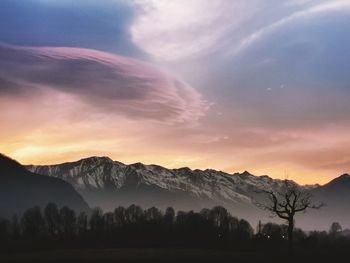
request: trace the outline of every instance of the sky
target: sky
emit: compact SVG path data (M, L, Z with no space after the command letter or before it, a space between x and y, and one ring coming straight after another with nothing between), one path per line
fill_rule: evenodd
M202 169L210 168L233 173L247 171L257 175L269 175L274 178L291 179L303 184L325 183L339 175L350 171L350 70L350 0L95 0L0 0L0 151L26 164L51 164L77 160L89 156L106 156L125 163L143 162L149 164L153 163L172 168L187 166Z

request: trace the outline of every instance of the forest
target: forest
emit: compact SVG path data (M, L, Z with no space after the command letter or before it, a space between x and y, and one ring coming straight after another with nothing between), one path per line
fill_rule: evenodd
M135 247L144 248L215 248L227 250L246 251L266 250L280 248L283 252L287 246L287 225L272 223L259 223L255 229L245 220L234 217L223 207L218 206L211 209L203 209L199 212L189 211L176 211L170 206L164 211L154 207L145 210L135 204L128 207L118 207L112 212L103 212L99 207L87 212L78 213L66 206L61 208L53 203L49 203L42 209L38 206L28 209L20 216L15 215L12 219L0 219L0 241L2 250L10 250L16 248L24 248L28 249L37 248L121 248ZM297 250L316 250L322 248L341 250L350 245L350 238L342 229L339 223L334 222L330 227L329 231L319 231L305 232L299 228L294 228L294 242Z

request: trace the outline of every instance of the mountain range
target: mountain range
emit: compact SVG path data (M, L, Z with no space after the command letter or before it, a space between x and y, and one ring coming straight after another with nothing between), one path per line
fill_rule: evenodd
M168 206L172 206L178 210L199 210L203 208L218 205L224 206L235 216L247 219L254 225L258 220L267 221L275 221L266 212L259 209L255 204L266 202L266 195L262 193L262 190L280 191L284 186L286 180L273 179L268 176L256 176L247 172L231 174L211 169L201 170L197 169L193 170L187 167L176 169L168 169L158 165L147 165L140 163L136 163L128 165L113 160L107 157L90 157L74 162L70 162L54 165L27 165L27 169L34 173L61 179L71 184L84 198L92 206L98 206L106 210L110 210L120 205L125 206L132 204L137 204L146 207L156 206L164 209ZM297 225L305 229L328 229L331 223L338 220L344 227L350 227L350 177L347 173L324 185L300 185L290 180L286 182L311 193L315 202L321 202L327 205L320 210L312 211L297 217Z
M0 217L10 217L16 214L20 214L29 208L36 206L44 207L51 202L56 203L59 207L68 206L78 211L86 211L90 209L84 200L70 184L61 179L48 177L30 172L17 162L1 154L0 155Z

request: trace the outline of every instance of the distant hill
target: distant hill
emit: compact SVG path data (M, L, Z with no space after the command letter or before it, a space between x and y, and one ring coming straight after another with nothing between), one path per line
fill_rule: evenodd
M326 203L324 204L327 205L318 211L311 211L307 217L302 218L301 223L306 223L304 224L311 225L317 223L324 225L327 231L327 226L329 227L332 222L336 221L340 222L343 228L350 228L350 174L343 174L324 185L314 188L311 192L315 201Z
M0 217L10 217L15 213L19 214L27 209L37 205L43 207L49 202L53 202L60 206L66 205L78 211L89 209L88 205L70 184L58 178L53 178L41 175L35 174L29 171L16 161L0 154Z

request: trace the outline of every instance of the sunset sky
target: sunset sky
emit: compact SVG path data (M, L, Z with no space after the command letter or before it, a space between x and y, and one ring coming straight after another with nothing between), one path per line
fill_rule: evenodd
M267 174L275 178L289 178L301 183L324 183L350 170L350 0L100 0L0 0L0 151L26 164L49 164L71 161L94 155L105 156L126 163L140 162L159 164L168 167L212 168L229 172L240 172L247 170L256 175Z

